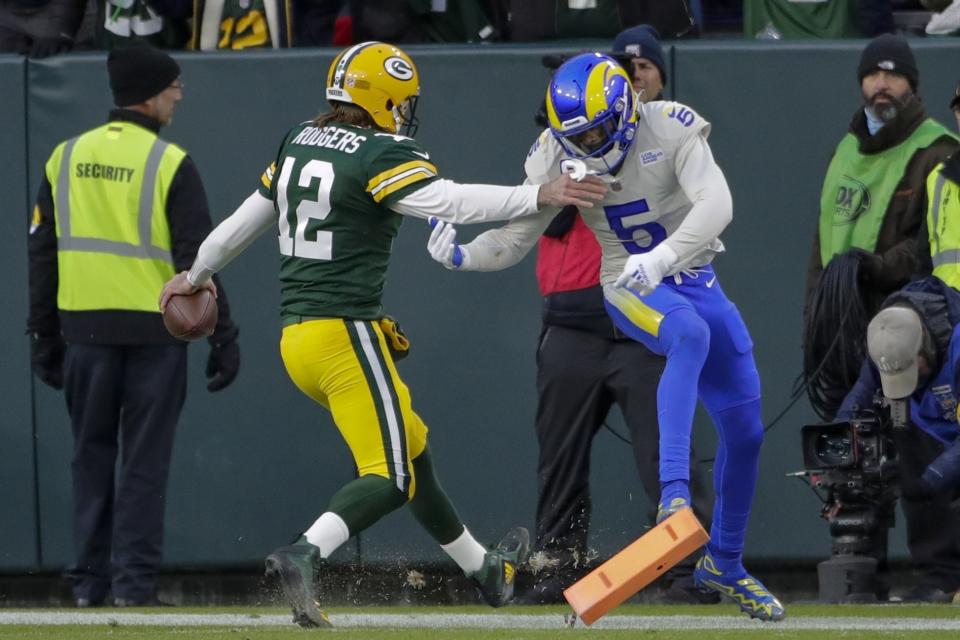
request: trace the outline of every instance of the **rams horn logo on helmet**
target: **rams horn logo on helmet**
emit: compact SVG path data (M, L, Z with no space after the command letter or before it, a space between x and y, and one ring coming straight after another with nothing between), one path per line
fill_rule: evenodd
M384 67L388 74L400 80L410 80L413 76L413 70L409 64L403 59L394 55L384 61Z

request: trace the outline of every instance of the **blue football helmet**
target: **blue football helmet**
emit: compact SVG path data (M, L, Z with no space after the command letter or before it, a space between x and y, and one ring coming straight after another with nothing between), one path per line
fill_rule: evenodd
M635 137L637 120L637 102L630 79L621 65L608 56L598 53L585 53L573 57L558 68L551 80L546 94L546 110L551 131L568 156L584 160L600 160L593 168L601 174L615 172L622 163Z

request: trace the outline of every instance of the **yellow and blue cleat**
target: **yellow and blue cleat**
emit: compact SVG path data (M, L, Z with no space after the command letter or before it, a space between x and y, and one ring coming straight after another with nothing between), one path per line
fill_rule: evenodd
M717 567L709 553L705 553L696 564L693 575L695 587L717 593L723 597L736 603L742 611L751 617L765 621L780 621L786 617L785 609L781 602L758 580L746 573L736 578L726 576Z
M656 517L656 524L659 524L675 513L682 509L691 507L689 499L682 497L673 497L666 506L663 502L658 504L658 509Z

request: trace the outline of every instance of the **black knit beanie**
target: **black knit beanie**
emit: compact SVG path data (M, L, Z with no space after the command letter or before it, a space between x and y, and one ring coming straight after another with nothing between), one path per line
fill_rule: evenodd
M626 55L637 58L644 58L650 61L660 72L662 84L666 87L667 81L667 75L662 47L659 41L659 33L652 25L643 24L621 31L616 37L613 44L613 51L615 55Z
M107 65L110 85L114 98L114 102L119 108L142 103L160 93L171 85L180 75L180 69L177 63L167 54L142 41L137 41L125 47L111 50L107 59Z
M903 37L891 34L884 34L870 41L862 53L857 72L859 81L874 70L879 69L903 75L908 81L913 91L916 92L919 79L919 74L914 56L908 43Z

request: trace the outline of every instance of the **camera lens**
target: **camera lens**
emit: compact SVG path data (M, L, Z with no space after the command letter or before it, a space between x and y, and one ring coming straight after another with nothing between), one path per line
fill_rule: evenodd
M850 464L853 460L850 437L846 434L832 433L821 433L817 439L816 444L816 455L823 468L840 467L844 467Z

